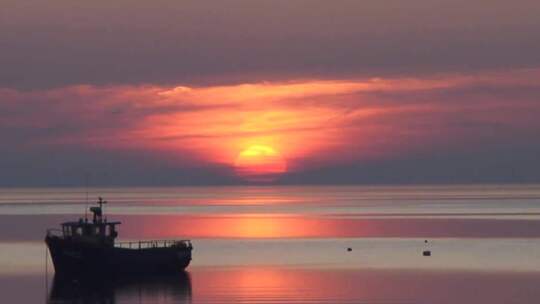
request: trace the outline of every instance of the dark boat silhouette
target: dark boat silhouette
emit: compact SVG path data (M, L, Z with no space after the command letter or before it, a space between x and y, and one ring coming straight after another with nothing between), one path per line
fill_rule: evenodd
M93 215L92 221L82 218L77 221L61 223L61 230L48 228L45 240L51 255L56 274L63 276L78 276L105 275L113 276L142 274L146 275L157 274L168 274L182 272L189 264L191 260L192 245L189 240L159 240L128 242L115 242L118 235L116 227L121 222L108 222L103 215L103 204L107 202L99 197L98 206L89 208Z

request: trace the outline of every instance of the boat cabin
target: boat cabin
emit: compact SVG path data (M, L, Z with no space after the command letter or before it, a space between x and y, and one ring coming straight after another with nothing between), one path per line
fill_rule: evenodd
M116 225L122 224L119 222L107 222L107 219L103 217L103 204L108 203L100 197L98 203L100 207L91 207L90 210L93 214L92 222L85 218L84 221L81 217L78 221L65 222L61 224L63 239L88 243L93 243L97 245L108 246L114 246L114 241L118 235Z

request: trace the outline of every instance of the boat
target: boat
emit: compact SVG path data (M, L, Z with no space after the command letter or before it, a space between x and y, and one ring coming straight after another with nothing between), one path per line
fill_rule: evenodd
M96 205L89 209L94 214L91 221L87 217L74 221L61 223L61 229L47 229L45 241L51 256L56 275L63 276L75 276L86 277L96 275L100 276L147 275L172 274L183 272L190 262L193 247L190 240L150 240L123 242L117 242L118 233L117 226L122 223L118 221L108 221L103 212L103 204L108 203L100 197Z

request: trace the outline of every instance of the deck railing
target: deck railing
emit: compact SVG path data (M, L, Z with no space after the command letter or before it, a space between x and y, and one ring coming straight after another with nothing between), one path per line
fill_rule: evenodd
M190 248L193 246L189 240L149 240L147 241L135 241L119 242L115 242L114 246L120 248L138 249L157 248L179 247L182 248Z

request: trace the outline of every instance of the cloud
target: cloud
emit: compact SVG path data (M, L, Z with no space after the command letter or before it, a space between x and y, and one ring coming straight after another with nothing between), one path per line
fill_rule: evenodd
M282 81L286 79L342 79L380 75L387 77L457 72L462 73L500 69L540 67L540 40L536 39L540 26L538 15L540 4L534 0L521 0L517 3L499 0L491 1L488 6L484 1L420 0L382 2L373 0L363 1L346 0L336 3L325 0L268 1L230 0L216 2L184 1L135 2L131 1L76 3L67 0L34 2L30 5L14 0L3 0L0 11L0 39L2 46L0 86L21 89L46 89L84 84L95 85L138 85L152 83L164 86L185 83L192 85L207 85L239 83L258 83L265 80Z
M254 145L265 145L277 150L286 160L291 176L306 176L301 172L311 172L317 168L328 168L328 174L339 174L333 168L382 165L396 167L396 162L417 160L419 155L426 155L426 159L437 159L439 155L455 155L455 159L471 158L481 163L483 153L499 153L501 147L519 147L524 155L531 155L526 151L536 151L534 144L539 139L540 89L537 69L463 74L441 74L423 77L363 78L324 80L297 80L209 86L163 86L155 85L127 86L71 86L52 89L27 91L5 88L0 90L0 146L4 152L0 162L4 167L4 180L16 171L34 172L29 163L40 172L48 171L47 156L55 155L70 162L52 161L61 171L79 171L83 168L104 166L115 171L132 172L134 166L140 169L132 175L143 175L145 171L158 175L161 169L167 177L177 169L209 174L220 173L209 180L218 183L237 182L232 167L240 152ZM170 180L188 184L185 173ZM343 178L356 176L343 169ZM433 166L435 162L427 161L426 165ZM509 153L505 152L500 156L506 158ZM132 155L125 159L121 155Z

